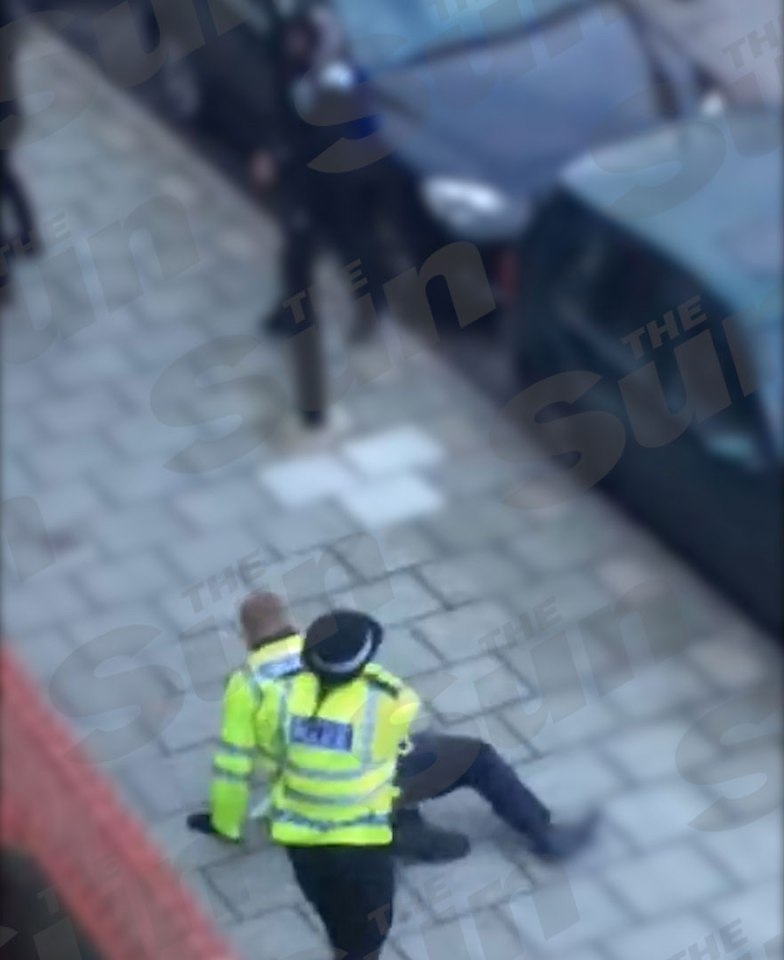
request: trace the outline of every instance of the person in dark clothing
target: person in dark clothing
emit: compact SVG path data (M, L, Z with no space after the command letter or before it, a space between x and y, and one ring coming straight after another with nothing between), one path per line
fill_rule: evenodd
M420 817L419 804L423 801L443 797L459 789L470 789L484 799L500 819L525 838L531 852L543 860L554 861L563 860L578 852L589 841L595 830L598 816L594 813L570 823L554 823L549 809L525 785L514 770L490 743L481 739L427 731L411 736L412 749L398 760L397 781L400 789L398 820L407 814L414 818Z
M35 224L32 208L21 184L11 165L10 151L22 123L16 96L12 57L12 12L9 0L0 0L0 84L0 295L5 295L8 282L10 261L16 256L34 253L37 248Z
M351 334L358 340L370 330L376 314L372 298L383 280L376 254L372 221L377 197L377 178L371 164L343 172L325 172L314 167L314 162L342 138L357 141L368 140L379 128L362 99L363 74L347 57L325 8L316 7L284 22L281 27L280 58L277 68L278 111L267 143L251 158L251 179L259 191L276 191L277 211L284 234L281 264L283 295L281 306L262 320L263 331L291 341L292 357L303 421L310 426L323 423L326 403L321 340L310 293L317 254L325 244L334 249L344 267L360 261L362 277L357 316ZM327 118L351 117L360 117L333 124Z

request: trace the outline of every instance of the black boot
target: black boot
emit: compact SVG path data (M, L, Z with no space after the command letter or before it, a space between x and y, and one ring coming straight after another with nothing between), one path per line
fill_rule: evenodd
M468 838L460 832L443 829L427 822L421 815L420 811L414 808L397 811L393 816L392 824L394 834L392 852L402 859L414 862L447 862L465 857L471 848Z
M576 821L568 823L551 824L542 835L530 844L533 851L539 858L552 862L557 862L565 860L581 851L591 840L595 833L599 817L597 812L593 812Z

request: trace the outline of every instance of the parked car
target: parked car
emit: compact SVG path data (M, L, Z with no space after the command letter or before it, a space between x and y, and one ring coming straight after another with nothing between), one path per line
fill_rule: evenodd
M378 230L392 277L405 263L420 263L452 238L477 243L501 298L508 294L512 278L508 253L564 164L587 149L657 126L674 115L690 114L704 92L703 78L665 35L643 20L629 0L472 0L472 4L435 3L431 0L327 0L340 23L352 56L367 76L368 101L379 117L387 147L378 169L386 200ZM188 121L244 164L272 117L274 30L280 19L309 5L307 0L135 0L118 4L105 0L21 0L40 7L69 9L81 26L82 39L119 83L156 95L162 110L173 119ZM465 277L466 297L475 284Z
M768 626L781 629L781 502L784 449L782 374L784 337L781 151L782 132L778 113L761 110L686 121L587 155L569 167L526 235L519 252L526 271L520 306L510 333L518 376L506 399L540 384L534 433L552 438L561 451L591 452L597 482L603 483ZM561 395L564 373L581 370L596 375L596 382L571 396ZM513 406L526 420L533 414L519 398Z
M407 267L420 266L447 243L463 239L481 251L481 263L450 278L450 288L434 283L430 293L444 349L466 354L473 373L493 385L503 343L496 337L501 310L487 312L458 335L453 302L468 303L479 295L481 303L464 311L470 317L480 314L488 276L499 307L511 301L519 278L518 242L565 165L583 152L657 127L677 116L694 114L709 91L706 79L656 28L642 21L634 8L622 0L556 0L502 4L482 2L447 6L421 0L391 4L383 0L332 0L350 38L353 55L370 75L369 88L390 148L383 173L387 205L377 232L391 278ZM474 348L476 337L484 341L481 354Z

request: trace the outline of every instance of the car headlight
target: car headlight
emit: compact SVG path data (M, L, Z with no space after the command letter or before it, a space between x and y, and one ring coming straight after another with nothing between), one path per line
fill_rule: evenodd
M512 231L518 228L525 219L525 214L520 205L513 202L509 197L492 185L479 181L448 177L430 177L423 182L421 188L423 200L431 215L452 231L474 235Z

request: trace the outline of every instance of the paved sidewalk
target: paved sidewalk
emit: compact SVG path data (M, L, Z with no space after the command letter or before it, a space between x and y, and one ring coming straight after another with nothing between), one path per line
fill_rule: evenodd
M382 658L421 690L432 725L490 737L559 813L600 803L607 814L597 846L564 871L538 865L474 797L457 795L433 805L430 814L469 831L475 845L470 858L447 868L405 868L388 960L510 960L551 956L560 960L672 960L700 956L781 960L780 651L653 539L594 492L532 513L503 502L535 454L464 381L393 330L381 344L348 357L335 333L330 353L341 427L334 444L304 462L285 454L286 371L276 347L255 339L255 318L276 296L274 227L163 129L54 41L33 38L49 55L24 62L22 90L37 72L58 95L53 107L31 100L27 140L16 159L35 197L50 243L43 260L20 263L15 299L3 320L3 432L5 631L55 708L65 716L243 956L263 960L316 960L326 955L322 933L294 886L284 856L253 830L246 849L236 850L186 832L183 816L204 802L223 679L242 654L230 619L249 584L286 591L302 624L330 603L350 603L372 611L390 627ZM341 294L326 283L324 294L337 313Z

